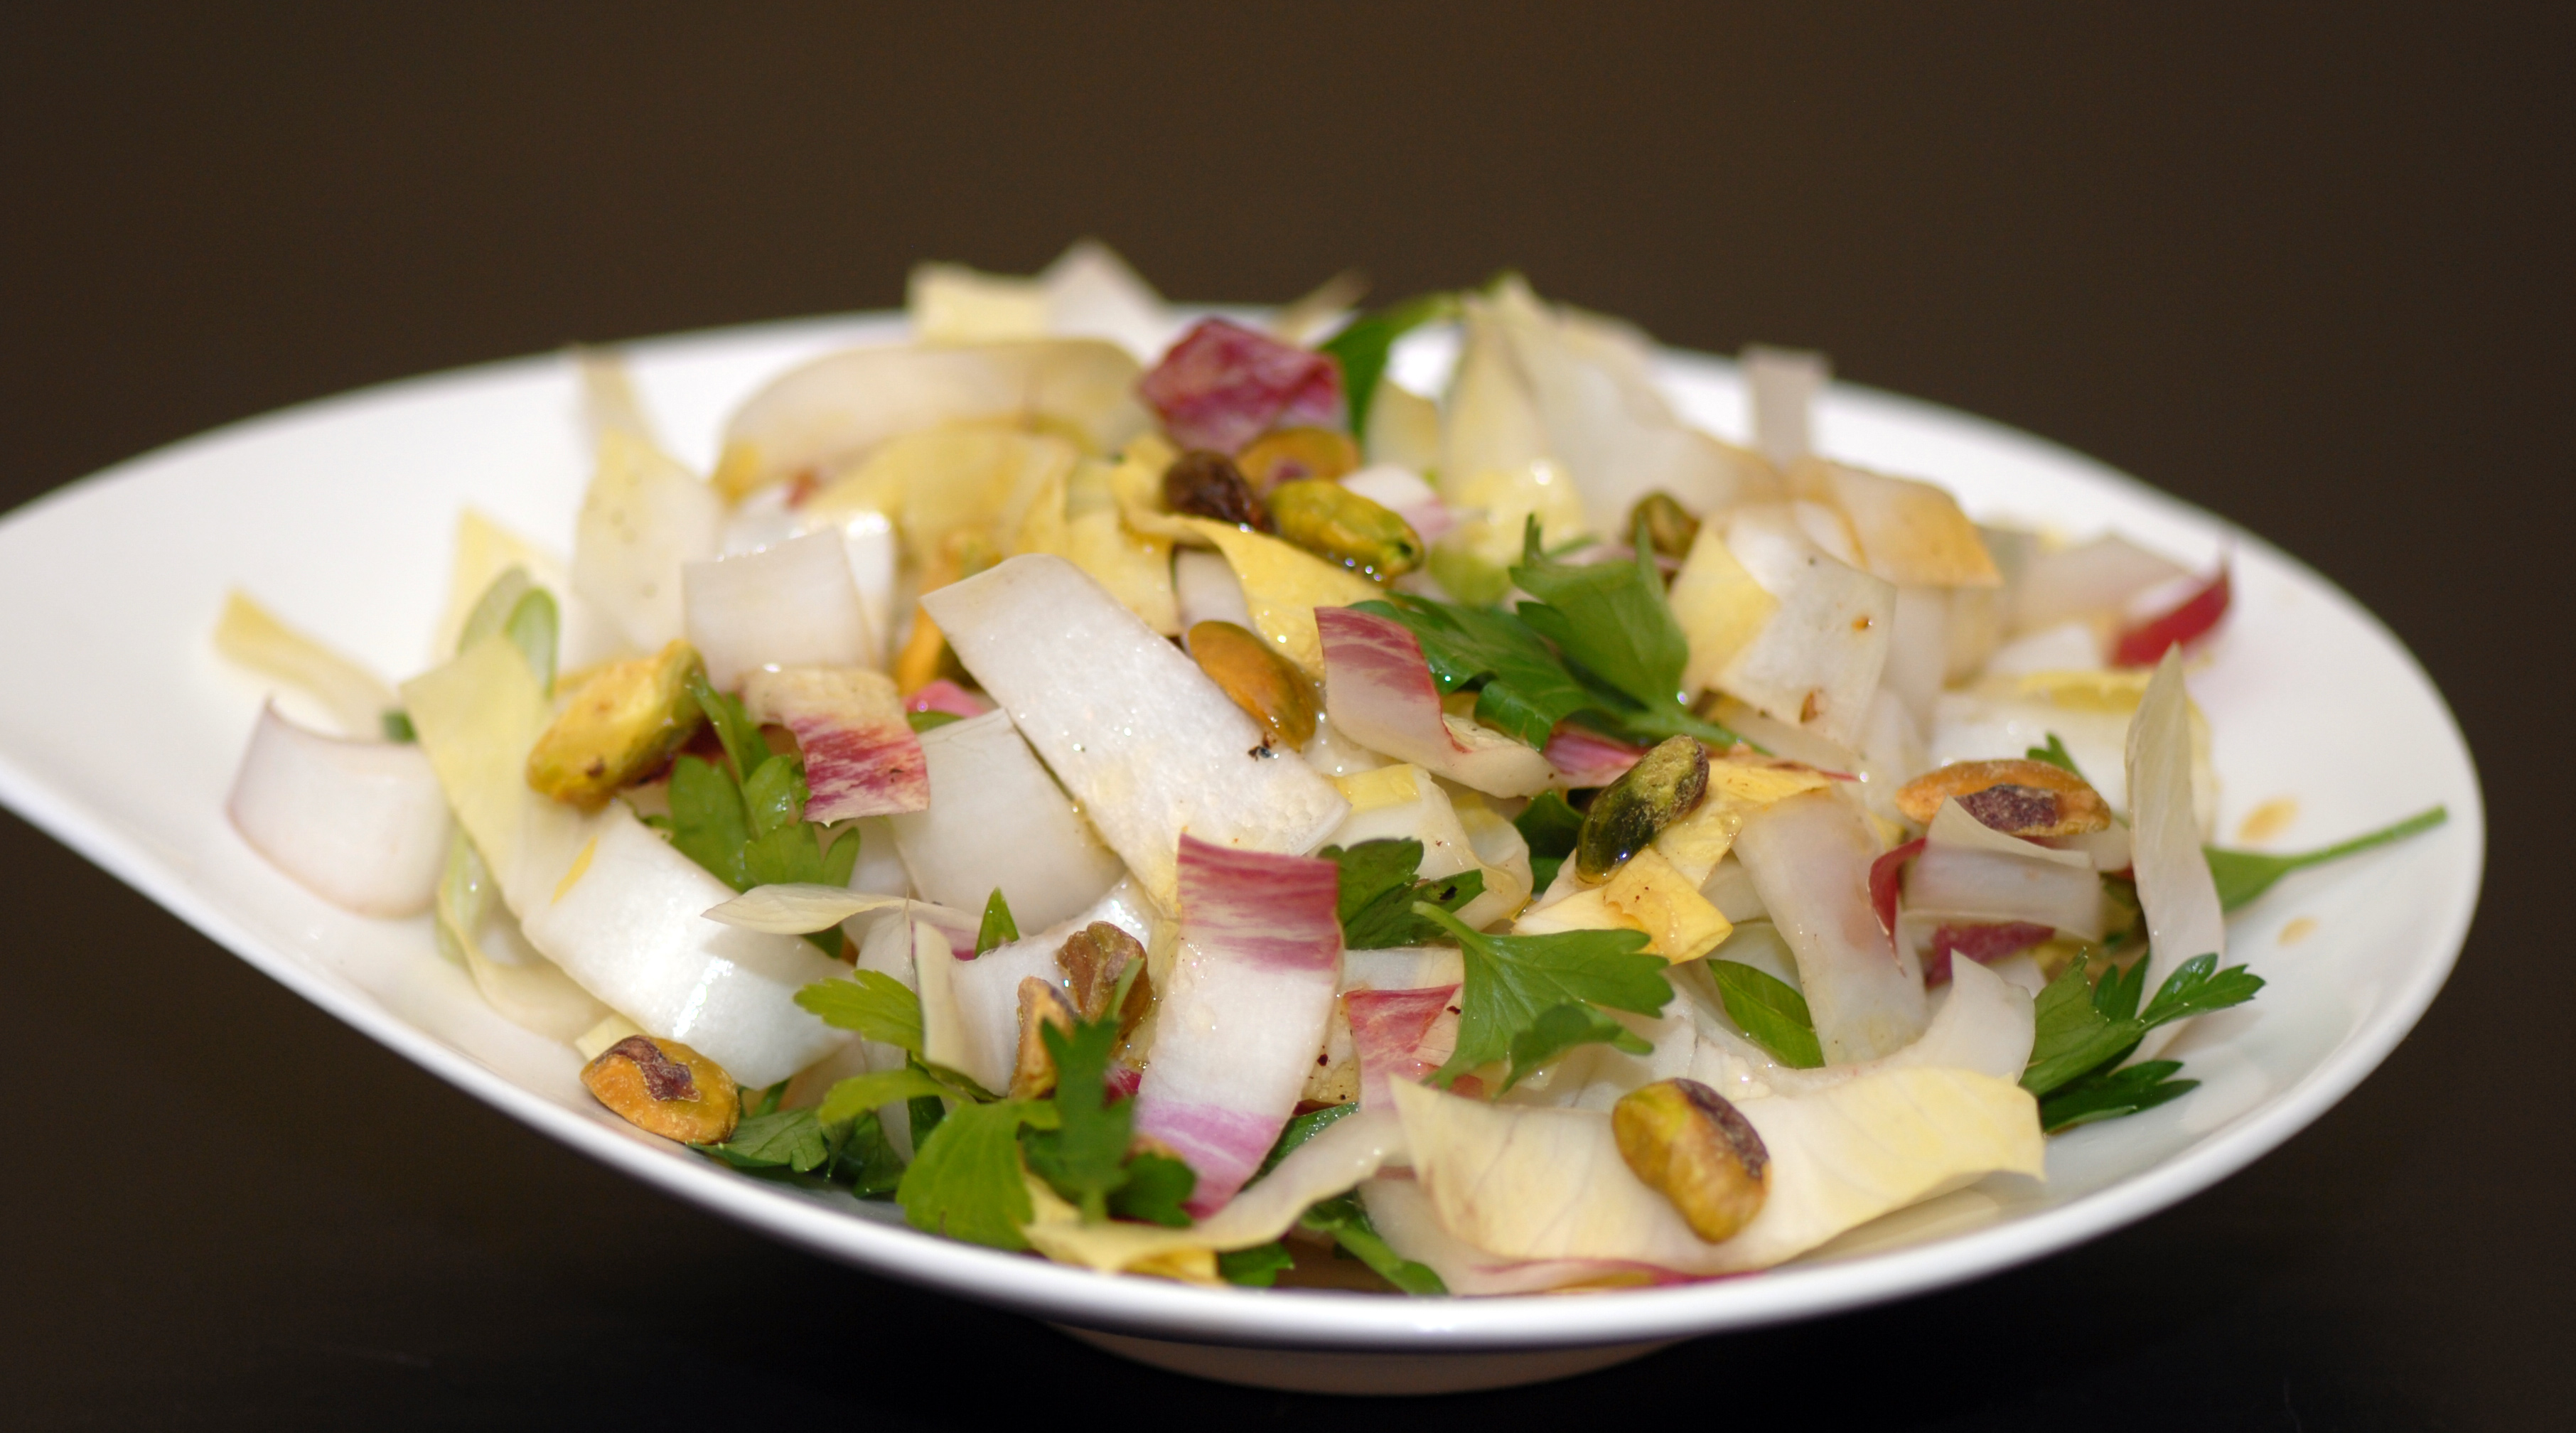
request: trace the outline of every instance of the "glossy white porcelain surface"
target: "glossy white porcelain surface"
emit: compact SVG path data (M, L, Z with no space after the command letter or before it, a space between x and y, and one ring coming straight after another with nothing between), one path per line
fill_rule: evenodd
M723 1216L879 1273L1084 1328L1210 1344L1418 1354L1651 1343L1881 1301L1976 1277L2120 1227L2210 1185L2279 1144L2367 1076L2433 999L2465 937L2480 881L2484 824L2475 774L2455 723L2421 669L2376 620L2319 576L2252 536L2064 449L1970 417L1884 394L1838 387L1822 403L1819 446L1837 457L1948 483L1978 516L2037 522L2078 536L2113 528L2201 568L2232 551L2238 608L2190 685L2211 718L2223 788L2221 834L2270 797L2295 796L2300 814L2277 844L2301 849L2446 802L2451 824L2403 846L2290 879L2234 923L2231 950L2271 982L2255 1005L2201 1022L2172 1051L2204 1085L2179 1103L2054 1140L2047 1184L1997 1179L1857 1232L1796 1266L1719 1283L1593 1297L1423 1300L1318 1292L1245 1293L1099 1276L915 1234L886 1206L804 1194L735 1175L599 1112L576 1083L577 1055L503 1022L434 950L426 921L370 921L328 908L261 862L224 822L222 803L264 687L216 658L207 637L226 589L239 584L288 618L396 677L426 665L458 508L471 503L526 534L566 547L587 471L570 364L548 356L390 385L246 422L128 462L0 521L0 798L290 988L453 1084L572 1146ZM892 319L817 320L659 341L631 349L643 395L675 449L703 464L730 405L786 363L853 340L895 336ZM1675 354L1667 373L1684 408L1716 432L1742 435L1741 393L1723 362ZM1398 369L1416 377L1441 364L1437 343L1407 349ZM2284 944L2285 926L2302 918L2314 932Z

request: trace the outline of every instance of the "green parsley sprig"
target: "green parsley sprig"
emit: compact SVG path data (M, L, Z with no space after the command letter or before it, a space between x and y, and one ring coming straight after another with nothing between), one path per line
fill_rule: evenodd
M1523 560L1510 569L1510 579L1538 600L1521 602L1516 611L1442 602L1399 593L1355 606L1403 624L1419 641L1441 691L1475 690L1475 719L1538 749L1559 723L1577 719L1611 734L1650 741L1681 734L1731 746L1737 734L1690 713L1679 693L1689 646L1667 604L1662 579L1641 532L1634 560L1578 564L1564 562L1541 547L1535 516L1525 526Z
M1582 1043L1607 1043L1633 1054L1648 1053L1652 1046L1602 1013L1602 1007L1647 1015L1659 1014L1675 995L1661 957L1645 953L1648 936L1634 930L1582 930L1534 936L1492 936L1476 932L1439 907L1421 901L1413 910L1448 934L1463 950L1464 975L1458 1038L1452 1058L1430 1077L1444 1087L1462 1074L1495 1060L1510 1060L1503 1088L1510 1088L1548 1059Z
M2035 1044L2020 1084L2041 1100L2042 1128L2052 1132L2153 1107L2187 1092L2198 1082L2173 1080L2180 1062L2153 1060L2125 1070L2120 1067L2150 1030L2169 1022L2232 1007L2252 999L2265 983L2242 966L2218 970L2216 954L2204 954L2179 964L2141 1011L2147 961L2140 958L2126 973L2109 966L2094 980L2089 956L2080 955L2035 1001Z
M1484 892L1483 871L1471 870L1435 880L1418 880L1416 873L1424 855L1421 841L1407 838L1364 841L1350 847L1328 846L1319 854L1339 866L1337 910L1347 950L1400 949L1442 939L1444 931L1413 913L1416 901L1427 901L1453 914Z
M782 882L846 885L859 853L859 833L854 826L832 837L823 826L801 819L809 793L799 757L771 751L738 699L714 690L700 673L693 677L690 692L716 732L726 757L720 765L684 753L674 761L669 788L670 816L647 819L668 834L675 848L739 891ZM841 950L841 933L836 929L808 935L807 940L836 955Z

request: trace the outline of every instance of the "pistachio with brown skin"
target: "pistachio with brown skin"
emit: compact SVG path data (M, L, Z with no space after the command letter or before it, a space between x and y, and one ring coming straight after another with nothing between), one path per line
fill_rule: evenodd
M1235 464L1256 492L1265 492L1282 482L1304 479L1336 481L1361 467L1361 453L1350 435L1335 429L1302 426L1277 429L1254 441L1235 456Z
M1166 505L1173 513L1207 518L1265 532L1272 531L1272 518L1236 463L1226 455L1208 450L1194 450L1182 453L1163 473L1163 493Z
M581 1073L582 1082L603 1105L645 1131L689 1144L721 1143L733 1133L741 1115L738 1085L717 1063L679 1042L637 1034L616 1042L588 1064Z
M1335 482L1301 479L1281 483L1268 492L1269 510L1279 536L1382 582L1420 567L1426 553L1425 544L1407 521L1390 509Z
M1040 1032L1048 1024L1069 1034L1076 1021L1076 1012L1061 990L1038 976L1027 976L1018 986L1019 1034L1013 1070L1007 1092L1009 1099L1037 1099L1052 1092L1056 1083L1056 1068Z
M1132 934L1110 922L1098 921L1075 933L1058 952L1055 961L1065 977L1065 992L1076 1015L1084 1021L1099 1020L1106 1015L1123 976L1131 966L1140 966L1147 959L1144 947ZM1151 1004L1151 989L1141 968L1121 1010L1121 1034L1130 1031Z
M1695 738L1675 735L1656 746L1611 785L1597 794L1585 814L1576 839L1576 873L1584 882L1602 882L1620 864L1650 843L1665 826L1696 808L1705 795L1709 776L1707 752Z
M2050 763L2025 758L1954 763L1924 774L1898 789L1895 799L1900 810L1911 820L1926 824L1936 816L1943 800L1957 800L1966 813L1993 830L2019 837L2058 837L2101 831L2111 824L2111 812L2101 796L2078 775Z
M1643 1086L1620 1099L1613 1108L1612 1131L1624 1162L1640 1181L1664 1194L1699 1239L1716 1244L1741 1231L1761 1210L1767 1196L1769 1155L1758 1133L1732 1104L1707 1085L1688 1079L1671 1079Z
M1632 508L1625 529L1633 534L1643 524L1647 539L1655 553L1678 559L1686 556L1698 534L1701 521L1668 493L1658 490L1648 494Z
M1305 677L1261 637L1234 623L1210 620L1194 624L1185 639L1189 654L1226 695L1263 727L1267 743L1293 750L1303 747L1315 734L1317 719L1313 695Z

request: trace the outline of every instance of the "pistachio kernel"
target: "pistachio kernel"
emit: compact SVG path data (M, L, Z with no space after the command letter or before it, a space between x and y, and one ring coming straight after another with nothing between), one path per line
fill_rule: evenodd
M1281 483L1269 491L1269 508L1279 536L1381 581L1408 573L1421 565L1427 549L1418 534L1403 517L1373 500L1331 481L1300 479Z
M1220 689L1263 728L1266 743L1293 750L1302 748L1315 734L1317 719L1313 695L1305 677L1262 638L1237 624L1210 620L1193 625L1185 641L1191 656Z
M1656 553L1677 559L1685 557L1697 536L1701 521L1668 493L1658 490L1648 494L1632 508L1625 530L1633 534L1643 525L1648 542Z
M1768 1153L1757 1131L1729 1101L1704 1084L1688 1079L1670 1079L1641 1087L1621 1098L1613 1108L1612 1131L1624 1162L1639 1180L1663 1194L1701 1240L1716 1244L1738 1233L1761 1211L1767 1195Z
M612 664L581 685L531 749L524 770L530 788L559 801L595 810L617 791L652 773L672 756L705 721L690 691L691 678L703 670L699 654L685 641L673 640L654 655Z
M1118 983L1130 965L1144 961L1146 952L1135 936L1115 924L1099 920L1070 937L1056 955L1056 964L1065 977L1065 991L1077 1016L1086 1022L1100 1019L1108 1013L1110 1001L1116 997ZM1129 1012L1142 1016L1140 997L1144 983L1141 971L1136 987L1131 988L1121 1023Z
M1045 1045L1041 1031L1047 1024L1069 1033L1077 1019L1074 1010L1062 991L1038 976L1026 976L1018 987L1018 1040L1013 1072L1007 1089L1009 1099L1036 1099L1053 1092L1057 1076L1053 1058Z
M1590 803L1577 834L1575 857L1578 878L1594 884L1607 878L1617 866L1650 843L1665 826L1696 808L1705 795L1709 777L1707 752L1695 738L1676 735L1657 745Z
M1224 454L1206 450L1194 450L1183 453L1164 471L1163 492L1166 505L1173 513L1207 518L1264 532L1272 531L1272 519L1235 462Z
M1303 479L1336 481L1361 467L1361 454L1351 436L1338 430L1318 427L1292 427L1275 430L1259 438L1236 455L1234 462L1256 492L1267 492L1279 483Z
M2106 829L2112 821L2107 802L2079 776L2053 764L2029 759L1957 762L1925 774L1899 788L1895 800L1900 810L1913 822L1930 823L1944 800L1957 800L1964 811L1987 827L2019 838L2068 836Z
M719 1065L682 1043L636 1034L612 1044L582 1070L581 1081L604 1106L647 1132L688 1143L718 1143L731 1136L740 1117L740 1094L734 1081Z

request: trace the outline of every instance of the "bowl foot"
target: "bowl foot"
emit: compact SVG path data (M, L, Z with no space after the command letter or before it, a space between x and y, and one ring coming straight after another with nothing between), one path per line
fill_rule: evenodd
M1168 1341L1059 1325L1057 1330L1102 1350L1161 1369L1224 1383L1300 1392L1363 1395L1422 1395L1484 1390L1539 1383L1590 1372L1639 1358L1671 1345L1671 1340L1575 1348L1437 1353L1383 1353L1262 1348Z

